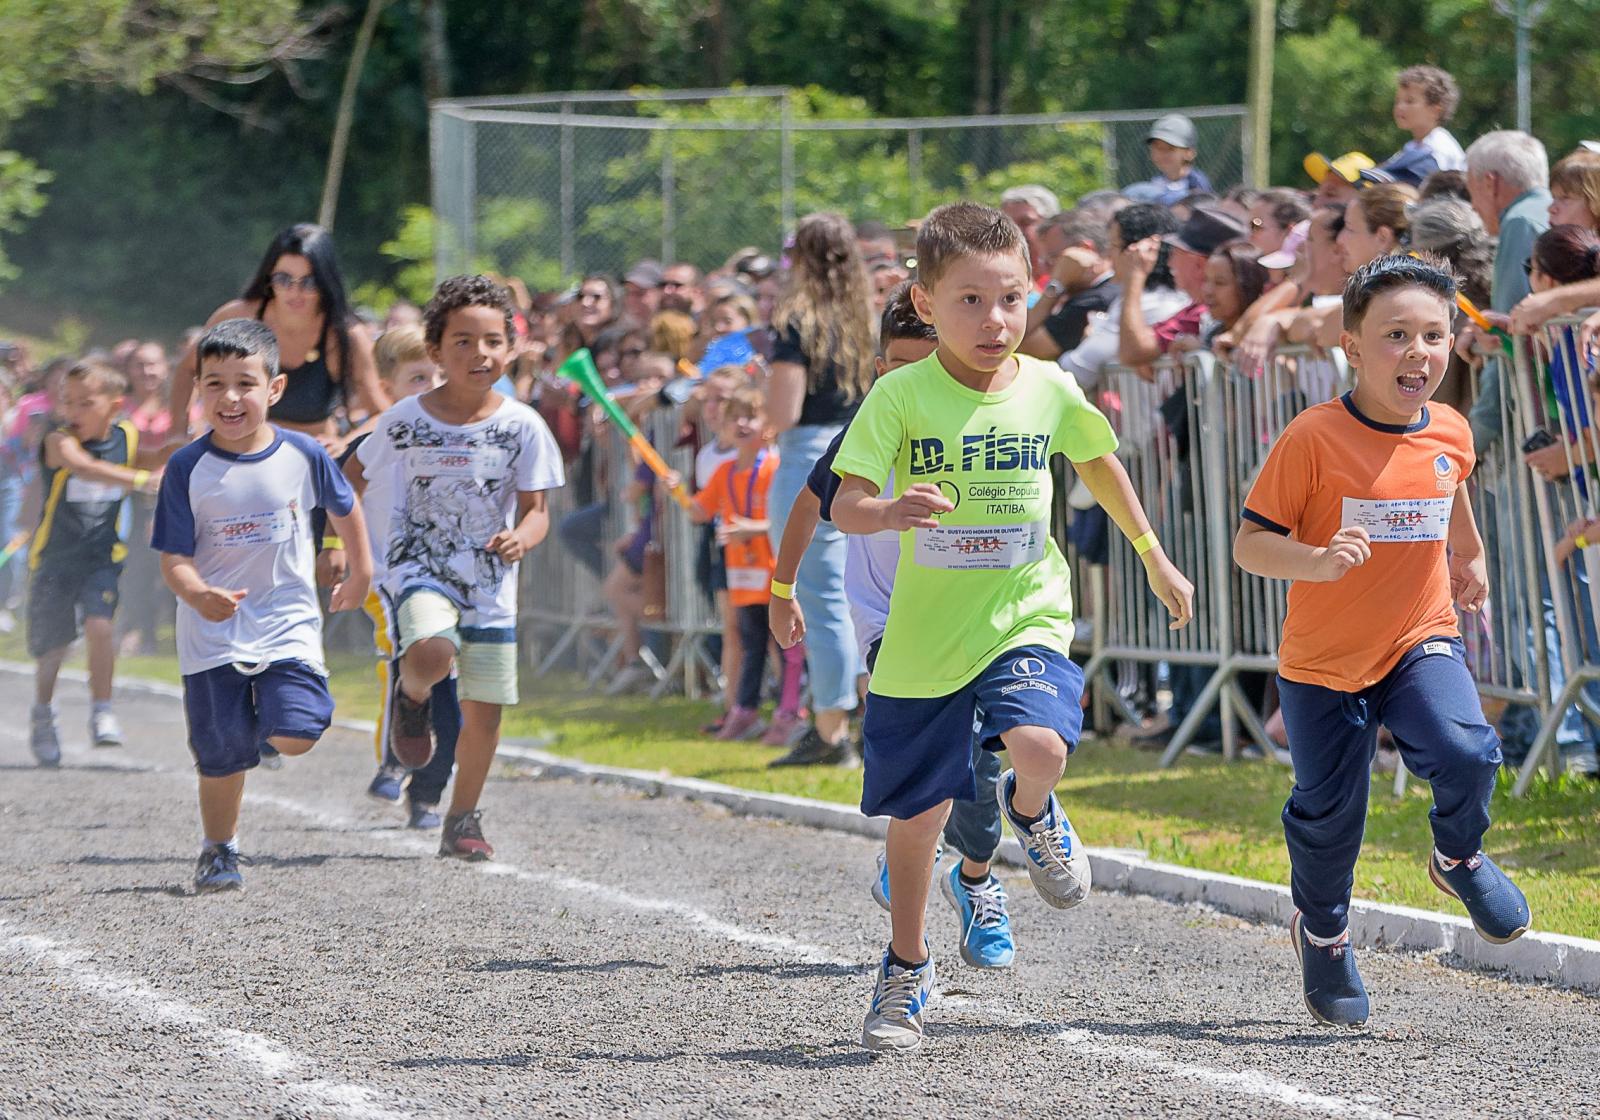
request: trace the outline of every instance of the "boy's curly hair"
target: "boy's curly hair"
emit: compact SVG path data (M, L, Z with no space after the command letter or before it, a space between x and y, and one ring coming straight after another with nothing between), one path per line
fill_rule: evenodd
M1396 87L1410 86L1419 90L1427 104L1441 109L1441 123L1450 121L1460 101L1460 90L1452 75L1443 69L1429 65L1416 65L1401 71L1396 80Z
M515 317L516 309L508 289L484 275L459 275L442 281L423 311L425 337L428 345L440 345L449 315L454 311L470 307L486 307L501 311L504 317L508 341L516 338Z

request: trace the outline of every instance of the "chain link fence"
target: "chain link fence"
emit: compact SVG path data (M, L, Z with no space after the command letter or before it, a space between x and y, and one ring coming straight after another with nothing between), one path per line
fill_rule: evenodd
M1152 121L1168 112L1185 112L1198 126L1198 164L1220 192L1241 182L1248 162L1244 106L1021 116L894 119L821 119L805 91L768 89L634 93L574 93L436 102L432 107L431 136L437 267L441 276L482 269L520 277L533 288L557 287L588 271L618 272L644 255L715 267L744 245L775 251L800 215L824 209L898 226L941 203L965 197L996 199L1007 186L1041 182L1068 202L1087 191L1137 182L1155 175L1144 140Z

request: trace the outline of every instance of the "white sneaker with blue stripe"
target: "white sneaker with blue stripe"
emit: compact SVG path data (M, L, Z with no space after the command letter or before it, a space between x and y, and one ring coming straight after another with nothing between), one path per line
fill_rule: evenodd
M957 860L940 879L941 891L957 913L961 924L960 952L964 961L972 967L994 969L1009 968L1014 961L1015 947L1010 925L1005 888L992 873L983 884L974 886L961 879L961 861Z
M998 779L996 789L1002 815L1009 823L1023 849L1029 874L1036 892L1051 906L1064 909L1077 905L1089 896L1091 885L1091 869L1089 860L1076 833L1053 792L1049 796L1045 812L1039 820L1030 824L1019 821L1011 806L1015 783L1014 771L1008 769Z
M872 897L883 910L890 911L890 889L885 850L880 849L877 856L877 874L872 885ZM934 874L938 873L938 865L944 854L944 847L941 841L936 844L934 860Z
M886 952L879 967L873 998L864 1024L862 1045L869 1050L907 1051L920 1047L923 1032L922 1013L933 998L935 973L931 956L919 966L909 969L891 964Z

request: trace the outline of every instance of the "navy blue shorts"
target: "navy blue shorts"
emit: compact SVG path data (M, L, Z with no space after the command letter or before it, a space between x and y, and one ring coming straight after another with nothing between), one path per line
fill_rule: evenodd
M951 695L931 698L898 698L869 693L863 727L865 772L861 809L865 815L909 819L948 800L974 801L978 796L973 762L974 748L1002 751L1001 734L1021 726L1046 727L1060 735L1070 749L1075 749L1082 730L1082 672L1068 657L1042 646L1025 646L1002 654L966 686Z
M262 743L274 736L317 741L330 725L334 704L325 678L298 659L275 662L255 674L247 674L231 664L184 676L184 700L191 750L201 775L221 778L256 767Z
M113 617L119 602L118 585L122 564L109 562L86 568L46 562L33 572L29 592L27 645L30 656L37 658L72 644L80 633L80 619Z

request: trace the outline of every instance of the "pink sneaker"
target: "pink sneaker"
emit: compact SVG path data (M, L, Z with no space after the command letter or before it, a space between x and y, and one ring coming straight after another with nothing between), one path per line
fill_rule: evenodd
M735 707L729 711L724 721L722 729L714 737L720 741L746 741L759 737L765 726L759 715L754 709Z
M775 712L773 718L761 740L763 744L771 746L788 746L804 729L805 724L799 712L780 710Z

